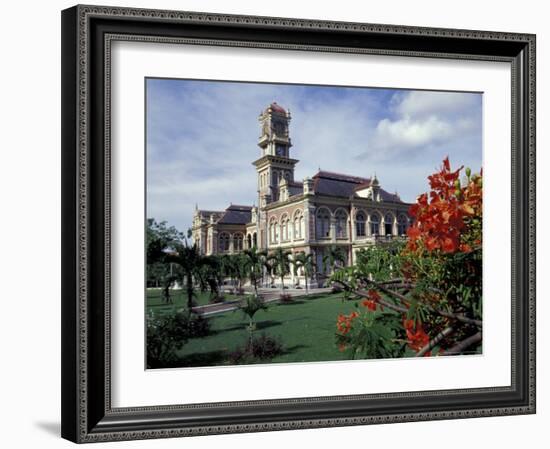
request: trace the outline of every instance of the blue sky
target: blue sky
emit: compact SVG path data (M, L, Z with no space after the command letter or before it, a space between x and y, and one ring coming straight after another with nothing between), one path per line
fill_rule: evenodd
M258 119L259 113L273 101L291 111L290 133L292 140L291 157L299 159L295 173L296 181L314 175L319 169L366 177L376 173L383 188L391 192L397 191L405 201L413 202L417 195L428 190L427 176L440 166L444 157L448 155L453 166L465 165L478 172L482 161L482 95L478 93L441 92L371 88L290 85L161 79L146 79L147 173L147 216L166 221L184 231L190 226L195 203L202 209L223 210L230 204L252 204L257 201L255 168L250 164L261 155L257 142L260 130Z

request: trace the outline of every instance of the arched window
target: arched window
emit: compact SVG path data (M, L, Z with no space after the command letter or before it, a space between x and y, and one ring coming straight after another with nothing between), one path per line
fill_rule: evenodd
M366 221L365 214L361 211L360 211L356 213L356 237L358 238L365 237L366 235L366 230L365 225Z
M235 233L233 236L233 250L236 251L242 251L243 249L243 235L239 233Z
M380 222L380 218L379 214L375 212L370 217L370 231L371 235L379 235Z
M335 220L336 238L347 238L348 234L347 231L347 214L343 209L338 209L335 215Z
M305 238L305 220L303 214L300 217L300 238Z
M224 232L220 234L218 238L219 244L219 252L225 252L229 251L229 245L230 239L229 234L228 234Z
M290 221L288 216L284 215L281 220L281 241L288 241L289 239L289 229Z
M272 218L270 222L269 230L270 242L273 243L277 243L278 241L278 234L279 236L278 227L278 223L275 218Z
M393 221L394 223L393 215L389 213L387 213L384 218L384 231L385 235L393 235Z
M252 238L251 234L248 234L247 237L247 247L249 250L252 246Z
M300 239L304 238L304 233L302 228L303 226L303 216L302 212L299 210L294 213L293 222L294 239Z
M321 238L326 238L330 237L330 213L327 208L318 209L316 216L316 238L320 239Z
M406 234L408 226L408 220L406 216L402 214L398 217L397 225L398 229L398 235L402 236Z
M254 232L252 238L252 243L253 247L257 247L257 234L258 233Z

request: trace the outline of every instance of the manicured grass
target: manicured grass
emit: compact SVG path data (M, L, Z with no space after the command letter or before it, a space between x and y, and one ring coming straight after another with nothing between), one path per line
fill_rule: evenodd
M257 327L255 334L259 335L264 332L271 336L280 337L284 347L284 354L267 361L259 361L259 363L278 363L345 360L347 355L339 351L335 343L336 320L339 313L348 313L354 309L354 302L350 301L342 302L342 294L324 294L315 296L296 298L293 303L285 304L271 303L266 311L258 311L254 317ZM245 344L248 337L246 328L248 320L239 309L210 317L211 335L206 337L190 339L178 353L180 360L179 366L203 366L228 364L228 353Z
M170 290L170 293L173 304L168 304L162 300L162 289L147 289L147 305L148 311L152 311L155 313L167 313L172 311L175 306L178 309L187 306L187 297L184 289L174 290ZM195 301L197 305L204 305L209 303L210 296L210 292L197 292L196 294ZM230 301L236 299L242 299L242 297L237 297L236 295L224 294L225 301Z

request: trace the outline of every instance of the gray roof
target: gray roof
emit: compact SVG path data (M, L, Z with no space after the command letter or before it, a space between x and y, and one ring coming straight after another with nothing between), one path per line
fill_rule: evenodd
M252 206L230 205L225 211L218 223L223 224L248 224L251 220L251 212Z
M303 192L303 183L299 182L290 181L289 183L288 181L288 189L291 196L296 195L302 194Z
M337 197L352 198L358 189L367 188L370 184L371 179L324 171L320 171L313 176L314 184L314 192L318 194ZM379 190L382 201L390 202L402 202L398 195L389 193L381 188Z

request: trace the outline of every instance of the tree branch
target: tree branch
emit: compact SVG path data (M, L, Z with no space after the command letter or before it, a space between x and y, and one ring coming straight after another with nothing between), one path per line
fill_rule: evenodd
M428 309L444 317L452 319L468 324L474 325L478 327L482 327L482 321L469 318L462 315L449 312L443 310L435 309L427 305L426 306ZM403 295L397 292L388 289L382 286L376 282L366 279L365 282L370 283L386 294L394 297L401 300L406 304L410 304L410 300Z
M482 335L481 330L463 340L458 343L457 344L441 354L442 355L456 355L462 353L466 349L474 344L482 341Z
M474 325L478 327L482 327L482 321L466 317L462 315L433 308L427 305L425 305L429 310L440 315L447 318L459 321L466 324ZM410 305L410 300L402 294L384 287L380 284L372 280L364 279L365 282L371 284L384 293L399 300L409 307ZM403 313L407 313L409 309L388 302L380 299L378 302L386 307ZM362 297L368 298L368 293L353 289L350 285L343 281L339 280L334 281L344 286L344 288L357 294Z
M454 332L454 328L451 326L449 326L442 331L438 334L426 345L416 354L416 357L419 357L423 356L434 347L442 340Z

